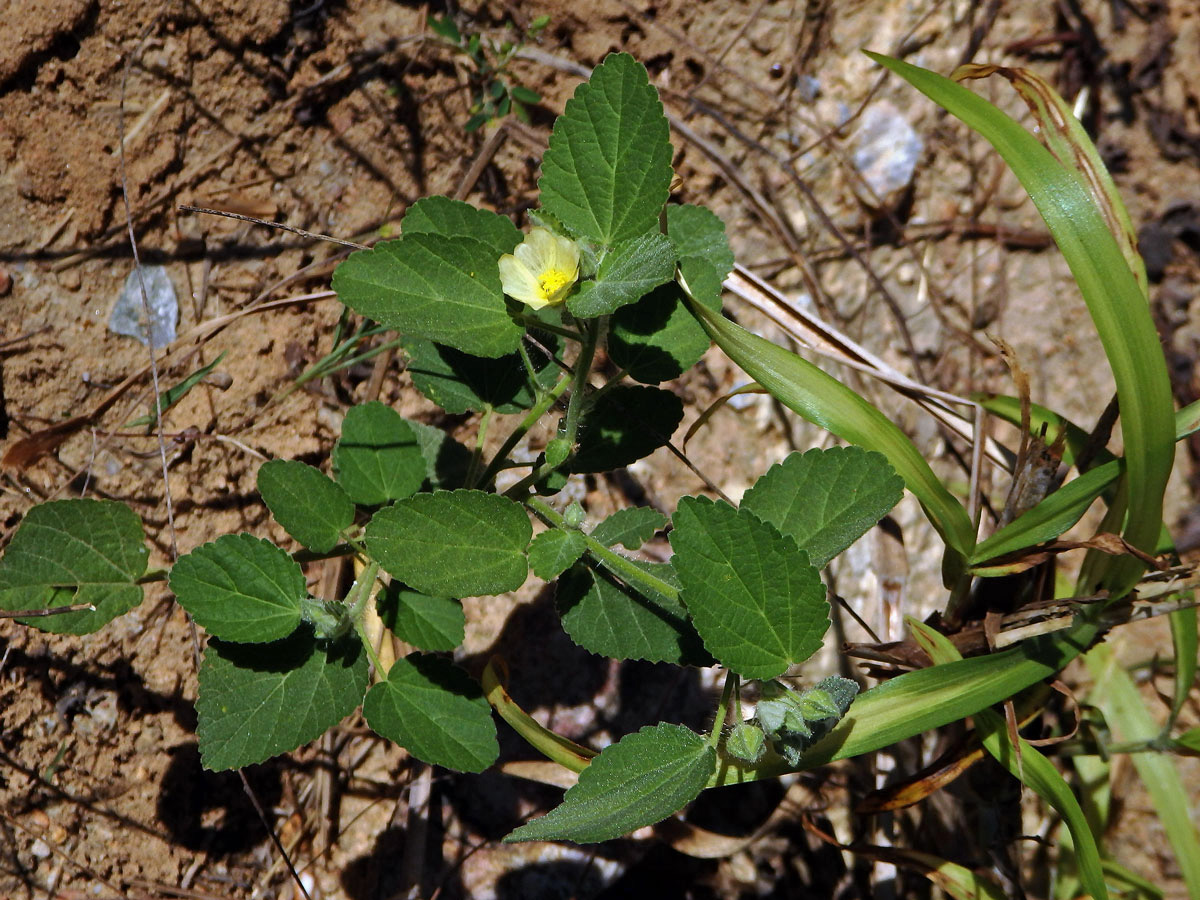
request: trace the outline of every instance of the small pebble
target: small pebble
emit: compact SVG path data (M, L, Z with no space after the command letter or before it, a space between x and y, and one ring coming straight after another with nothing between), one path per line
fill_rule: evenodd
M888 209L898 196L912 181L917 164L924 149L923 141L898 108L888 101L881 101L867 108L860 120L853 160L871 193L863 198L869 205Z
M7 296L12 288L13 280L11 275L7 269L0 268L0 296Z

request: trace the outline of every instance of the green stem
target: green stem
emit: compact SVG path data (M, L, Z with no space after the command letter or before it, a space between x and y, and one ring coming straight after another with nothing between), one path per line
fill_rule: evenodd
M721 697L716 712L712 730L708 738L708 743L714 750L718 748L727 716L731 697L735 697L739 679L737 675L731 671L727 671Z
M535 485L559 467L544 463L504 492L504 496L519 500Z
M386 674L364 624L364 615L379 569L379 564L372 560L366 564L348 593L347 598L348 611L358 635L378 676L385 678Z
M593 405L605 394L615 387L623 383L628 373L626 369L621 368L600 387L593 391L591 401Z
M585 322L583 323L584 339L581 344L579 355L575 362L574 377L565 423L564 436L570 445L574 447L579 426L583 417L585 406L589 401L587 391L590 385L589 377L598 337L598 321Z
M474 479L478 472L484 449L488 429L493 412L493 407L489 403L483 412L477 432L476 442L465 478L466 484L475 484Z
M538 373L528 352L524 338L519 342L518 349L528 377L528 383L535 397L540 397L543 391L538 378Z
M593 558L607 569L631 586L673 601L679 602L679 591L671 585L638 567L632 560L612 550L589 535L584 534L588 551ZM541 498L535 495L529 495L519 499L547 524L559 528L565 528L565 522L562 516Z
M508 437L495 455L485 471L474 482L468 481L467 486L487 485L504 466L510 453L534 424L551 408L571 384L571 378L563 376L556 383L553 388L538 400L521 422Z
M547 729L535 720L516 704L508 694L502 680L501 672L507 671L499 657L493 657L484 668L481 681L485 697L498 714L531 746L549 759L576 773L582 772L597 753Z

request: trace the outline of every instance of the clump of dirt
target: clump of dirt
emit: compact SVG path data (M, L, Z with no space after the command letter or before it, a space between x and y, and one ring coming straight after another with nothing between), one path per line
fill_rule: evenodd
M6 88L10 80L37 64L46 54L70 56L78 47L76 34L85 28L87 20L95 15L98 4L95 0L15 0L8 8L9 26L0 35L0 89Z

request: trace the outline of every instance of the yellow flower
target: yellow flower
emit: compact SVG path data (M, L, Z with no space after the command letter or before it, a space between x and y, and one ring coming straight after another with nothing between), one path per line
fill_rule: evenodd
M579 247L574 241L557 235L544 228L534 227L512 254L504 254L499 261L499 271L504 292L513 298L535 309L563 302L578 278L579 262Z

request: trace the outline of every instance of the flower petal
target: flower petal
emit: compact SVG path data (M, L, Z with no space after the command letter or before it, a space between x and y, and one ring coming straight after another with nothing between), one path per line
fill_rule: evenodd
M547 268L555 269L568 274L572 283L578 278L579 256L579 248L577 242L564 238L554 236L552 249L548 255Z
M516 300L537 309L547 305L537 275L524 260L512 254L504 254L499 261L499 272L504 293ZM519 253L524 244L515 249Z

